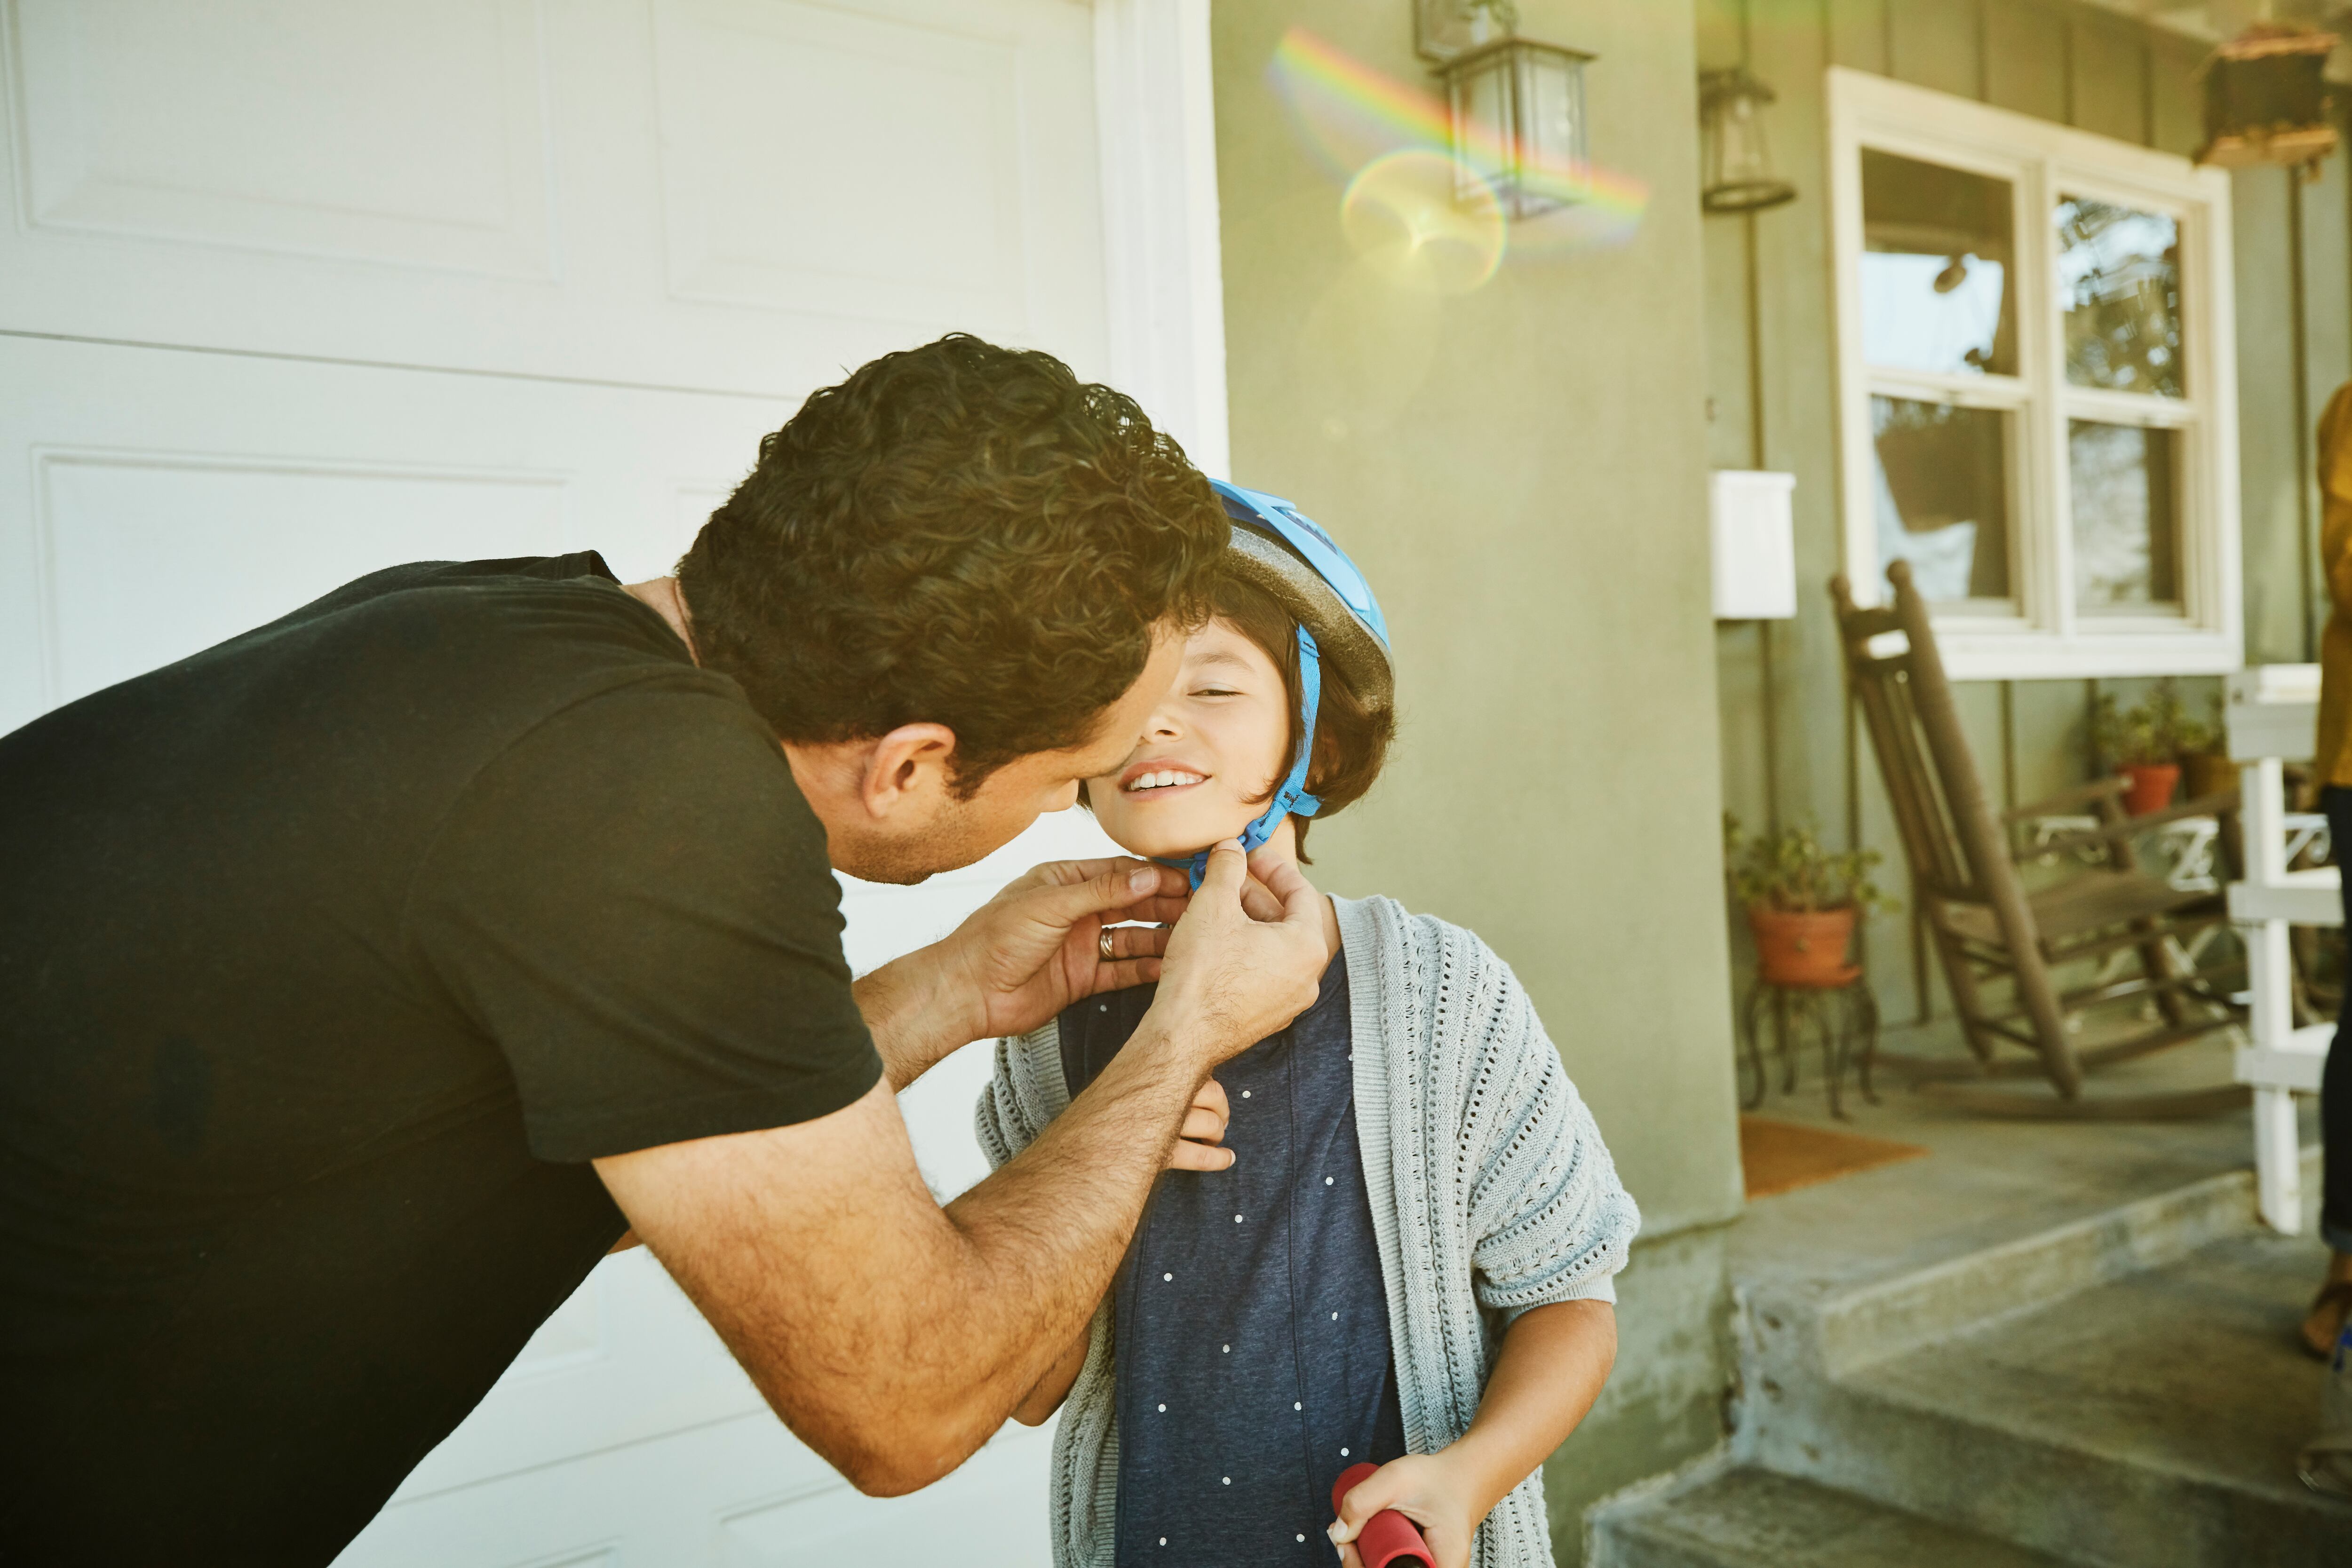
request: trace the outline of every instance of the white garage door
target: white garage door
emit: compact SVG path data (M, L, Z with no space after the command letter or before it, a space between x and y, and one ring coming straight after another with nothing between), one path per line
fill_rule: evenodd
M875 354L958 329L1045 349L1135 393L1213 472L1224 455L1203 0L0 0L0 176L12 221L0 230L0 728L261 622L363 571L401 560L599 549L625 577L664 571L801 396ZM1043 1436L1011 1428L954 1478L911 1500L864 1500L782 1429L660 1269L642 1251L606 1261L342 1560L347 1564L928 1563L951 1537L960 1562L1027 1563L1044 1560ZM913 891L849 887L851 962L861 969L940 933L1023 865L1100 844L1083 820L1055 820L984 865ZM981 1175L968 1110L986 1061L966 1051L902 1099L928 1177L944 1197Z

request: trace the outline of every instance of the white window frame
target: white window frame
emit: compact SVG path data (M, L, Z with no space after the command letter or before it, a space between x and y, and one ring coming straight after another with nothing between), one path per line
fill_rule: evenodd
M1874 393L2017 412L2010 425L2011 580L2018 613L2000 615L1969 604L1940 608L1934 619L1944 663L1954 678L1989 679L2210 674L2237 670L2243 662L2229 178L2178 157L1858 71L1828 69L1829 150L1840 418L1843 559L1857 603L1881 603L1888 595L1878 556L1871 400ZM1956 376L1870 368L1863 361L1860 264L1864 240L1861 154L1864 147L1983 173L2011 182L2019 375ZM2071 387L2064 379L2063 306L2056 292L2052 205L2061 194L2082 194L2172 215L2180 223L2185 400ZM2078 612L2072 589L2073 541L2067 473L2069 418L2167 427L2181 433L2178 477L2182 614L2135 615Z

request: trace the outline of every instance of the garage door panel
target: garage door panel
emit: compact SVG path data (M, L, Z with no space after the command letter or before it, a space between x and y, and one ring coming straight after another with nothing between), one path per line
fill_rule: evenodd
M673 1568L690 1562L719 1568L814 1568L855 1563L858 1568L934 1568L950 1542L955 1563L977 1568L1034 1568L1051 1560L1043 1478L1051 1429L1009 1426L948 1483L905 1499L862 1498L838 1478L809 1481L793 1468L794 1441L772 1417L747 1416L425 1500L394 1502L338 1560L338 1568L563 1568L594 1563L601 1568Z
M792 1568L855 1563L861 1568L934 1568L945 1560L974 1568L1039 1568L1052 1560L1044 1477L1051 1428L1030 1429L1009 1424L956 1478L959 1483L895 1499L865 1498L839 1482L827 1489L737 1510L721 1516L715 1562L723 1568Z
M401 561L598 549L625 578L659 575L676 560L709 509L755 461L759 437L790 414L786 402L297 363L261 359L0 338L0 586L25 612L0 615L0 733L53 706L271 620L351 578Z
M1023 329L1019 41L968 31L987 11L919 23L782 0L664 0L656 13L670 291L678 298L835 314L969 321L975 329ZM766 183L772 199L747 203L740 193Z
M390 561L560 553L564 547L565 486L560 476L456 473L415 466L339 465L297 457L203 456L165 453L49 451L36 455L51 700L69 701L244 632Z
M526 1563L517 1564L514 1568L618 1568L619 1552L614 1548L604 1547L579 1553L563 1553L554 1558L538 1557Z
M841 7L778 0L451 0L393 8L357 0L0 0L5 181L19 221L0 228L0 329L794 396L888 349L966 329L1053 350L1095 378L1108 373L1089 10L1068 0L872 0Z
M17 0L14 68L29 225L37 231L97 234L543 279L553 277L549 216L550 159L541 16L535 0L423 0L392 8L355 0L313 0L293 7L260 0Z
M410 1475L397 1495L416 1500L750 1413L765 1413L765 1402L709 1327L649 1253L640 1249L604 1260L533 1340L476 1412ZM810 1484L824 1483L833 1474L814 1454L794 1445L783 1462L791 1474Z

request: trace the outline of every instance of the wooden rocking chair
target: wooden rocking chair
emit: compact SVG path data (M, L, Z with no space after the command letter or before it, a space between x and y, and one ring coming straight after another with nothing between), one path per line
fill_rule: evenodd
M1922 1091L1981 1112L2021 1116L2135 1120L2212 1114L2247 1103L2247 1090L2235 1084L2157 1094L2084 1094L2084 1071L2187 1042L2239 1021L2218 967L2193 964L2181 939L2228 919L2225 894L2180 889L2137 868L2129 841L2173 819L2232 810L2234 789L2134 819L2122 810L2120 779L2101 780L1996 818L1983 792L1930 628L1927 605L1901 561L1888 569L1895 597L1892 608L1857 608L1843 575L1831 583L1852 691L1863 708L1912 874L1912 885L1949 985L1971 1057L1937 1059L1882 1053L1881 1061L1909 1071ZM2054 884L2028 894L2011 852L2009 825L2029 817L2088 810L2103 819L2098 829L2059 835L2039 852L2088 851L2096 861ZM2132 1000L2155 1002L2154 1027L2077 1051L2070 1027L2093 1009ZM2137 974L2059 991L2053 967L2116 955L2136 956ZM2039 1075L2056 1092L1999 1088L1982 1080ZM2005 1009L1986 983L2010 980Z

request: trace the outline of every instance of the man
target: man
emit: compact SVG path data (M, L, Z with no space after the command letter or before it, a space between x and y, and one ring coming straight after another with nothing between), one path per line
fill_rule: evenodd
M2321 691L2314 757L2321 810L2326 814L2334 843L2352 845L2352 382L2334 393L2317 425L2318 479L2324 503L2319 562L2331 606L2321 645ZM2320 1098L2320 1131L2324 1162L2319 1230L2330 1251L2326 1274L2300 1328L2304 1346L2316 1359L2332 1356L2352 1312L2352 1008L2343 1009L2324 1064ZM2346 877L2342 894L2348 929L2352 929L2352 877Z
M1313 893L1292 874L1250 919L1239 849L1224 849L1172 933L1098 934L1105 922L1174 916L1185 879L1136 861L1049 868L1023 879L945 941L850 984L832 870L906 882L984 855L1123 756L1170 674L1227 531L1208 486L1130 402L1050 360L956 338L869 364L762 441L758 466L698 538L675 579L622 588L593 556L393 568L190 659L68 706L0 740L0 1066L1 1560L326 1563L625 1232L649 1243L793 1429L868 1492L908 1491L948 1473L995 1430L1092 1310L1206 1072L1310 1003L1323 951ZM1150 977L1160 990L1138 1041L1030 1153L942 1211L920 1182L891 1093L967 1040L1031 1029L1085 994Z

